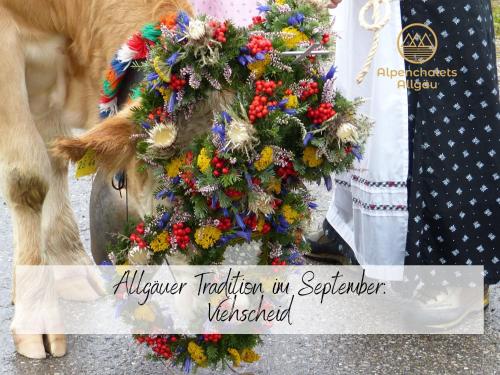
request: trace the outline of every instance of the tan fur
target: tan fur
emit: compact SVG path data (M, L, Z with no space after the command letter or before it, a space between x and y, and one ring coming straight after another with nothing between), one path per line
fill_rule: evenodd
M11 210L14 228L15 264L62 264L89 263L88 258L78 237L78 229L68 200L67 163L49 154L47 148L57 137L70 137L72 128L90 128L97 122L99 87L107 65L116 51L126 39L146 23L154 21L163 13L182 9L191 12L187 0L0 0L0 120L0 188ZM120 165L120 160L130 160L130 152L117 149L108 142L115 135L121 141L128 137L123 132L124 119L110 120L110 127L119 133L92 133L95 137L102 136L101 142L91 140L89 144L105 154L122 155L112 167ZM42 340L36 337L17 337L15 341L17 350L26 356L43 357L45 353ZM47 349L57 355L65 354L60 344L55 350L53 345L48 345ZM16 306L16 310L30 307Z

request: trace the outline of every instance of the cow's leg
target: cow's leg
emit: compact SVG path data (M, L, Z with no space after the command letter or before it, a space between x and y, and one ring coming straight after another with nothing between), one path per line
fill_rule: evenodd
M0 34L2 38L0 45L0 85L2 89L0 93L0 159L0 182L2 186L2 192L11 210L14 229L14 265L37 265L41 263L41 249L42 243L41 232L42 208L48 191L49 179L45 173L50 170L49 157L44 143L35 126L30 110L27 93L25 75L25 62L18 30L9 13L0 4ZM17 351L21 354L33 358L45 358L45 353L42 335L17 335L13 332Z

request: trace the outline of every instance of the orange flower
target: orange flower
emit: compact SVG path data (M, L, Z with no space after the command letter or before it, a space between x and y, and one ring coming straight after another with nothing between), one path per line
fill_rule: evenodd
M162 24L170 30L175 28L177 23L176 24L177 14L174 12L168 12L167 14L160 18L160 23Z

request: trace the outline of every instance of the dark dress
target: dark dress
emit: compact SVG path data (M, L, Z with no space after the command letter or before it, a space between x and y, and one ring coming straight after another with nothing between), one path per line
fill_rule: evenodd
M455 69L459 74L455 77L432 78L439 84L438 89L417 91L409 89L410 168L408 189L409 197L409 222L406 265L485 265L485 283L494 284L499 281L500 258L499 213L500 202L499 137L500 111L493 21L490 0L402 0L401 4L403 27L415 23L422 23L431 27L436 34L439 44L436 54L430 61L418 66L407 62L407 69Z

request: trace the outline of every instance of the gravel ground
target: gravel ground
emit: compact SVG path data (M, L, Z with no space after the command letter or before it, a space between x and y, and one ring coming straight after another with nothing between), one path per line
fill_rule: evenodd
M255 374L289 375L308 374L492 374L499 373L500 353L500 288L492 289L491 305L486 314L486 334L469 336L375 335L266 336L259 350L263 357L260 363L243 368ZM153 363L144 359L145 352L133 342L130 336L69 336L68 355L62 358L49 358L45 360L31 360L16 354L8 329L13 312L10 302L12 260L12 229L10 217L4 201L0 199L0 274L5 276L0 279L0 374L38 375L43 374L98 374L102 375L121 374L149 374L172 373L161 363ZM77 181L71 180L70 184L72 204L75 210L83 240L88 250L89 244L88 206L91 181L87 178ZM320 222L325 213L330 196L323 188L311 187L321 206L316 215L316 223ZM203 374L209 374L208 370L199 372Z

